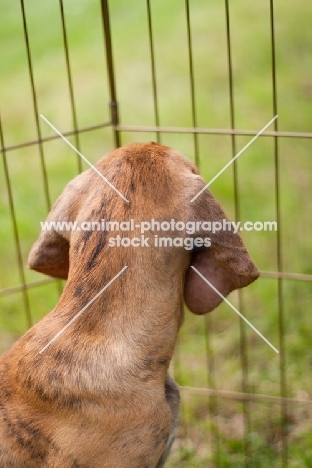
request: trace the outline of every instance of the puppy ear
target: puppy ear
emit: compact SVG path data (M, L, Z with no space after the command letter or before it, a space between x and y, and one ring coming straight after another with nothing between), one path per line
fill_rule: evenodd
M42 230L38 239L33 246L28 257L28 266L29 268L56 278L67 279L69 268L70 231L62 230L58 230L49 223L64 222L74 222L80 207L80 203L84 198L84 187L86 184L87 172L81 174L69 183L55 203L50 212L45 222L46 229Z
M193 252L190 265L186 273L184 295L186 304L193 313L202 314L209 312L219 305L223 301L222 297L213 290L191 267L195 267L219 292L223 297L227 296L232 290L244 287L256 280L259 274L248 253L239 234L235 234L233 228L230 231L230 222L218 203L213 197L207 188L195 201L191 203L193 212L192 217L193 220L202 221L219 222L228 229L215 232L197 232L196 235L202 237L210 237L212 245ZM228 222L227 226L224 222Z

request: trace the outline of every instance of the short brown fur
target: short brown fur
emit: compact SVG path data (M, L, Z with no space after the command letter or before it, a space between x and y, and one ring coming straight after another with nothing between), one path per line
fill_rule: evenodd
M52 232L42 231L29 256L29 267L52 276L68 280L57 306L12 346L0 359L0 466L4 468L159 468L164 466L178 422L179 396L177 386L167 374L178 331L183 319L183 298L192 312L202 314L214 309L222 300L189 266L194 266L225 295L234 289L246 286L257 278L258 273L247 252L239 235L229 232L211 234L212 247L191 251L178 247L141 247L109 247L109 239L118 233L97 231ZM95 167L130 201L126 202L91 169L76 177L65 189L48 216L49 221L121 221L135 219L136 223L152 219L161 221L174 219L180 221L219 220L227 217L207 189L193 203L189 202L205 184L197 168L178 153L167 147L153 143L143 144L136 143L117 149L100 160ZM38 353L125 265L129 266L44 353ZM207 233L199 230L191 236L180 232L157 233L166 237L207 237ZM126 237L138 236L137 232L118 232ZM152 239L155 233L147 232L146 236Z

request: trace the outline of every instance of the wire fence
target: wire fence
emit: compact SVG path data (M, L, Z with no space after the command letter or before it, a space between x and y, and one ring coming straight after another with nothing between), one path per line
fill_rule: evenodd
M285 302L289 299L287 293L288 283L299 282L310 284L312 275L307 269L294 272L284 267L285 242L280 228L275 234L273 255L276 269L261 269L261 281L274 281L274 299L276 303L276 322L279 356L275 362L279 390L277 394L259 393L252 386L252 362L256 345L253 350L245 324L241 320L238 325L237 344L239 348L236 373L240 375L233 391L223 388L222 382L217 385L218 375L218 362L214 338L216 319L208 315L200 325L200 333L204 340L205 358L200 364L199 373L207 373L206 384L199 379L201 386L183 382L184 353L191 354L188 347L186 335L192 333L192 322L187 322L174 359L174 372L181 386L184 399L182 421L176 444L176 460L187 463L188 458L198 456L198 447L206 446L211 466L269 466L256 461L256 451L264 450L273 445L276 449L271 466L311 466L294 464L297 456L289 452L289 446L293 441L291 416L294 407L300 406L302 412L310 412L309 406L312 402L307 389L294 395L288 375L289 365L295 365L295 361L287 362L287 342ZM58 0L59 20L62 37L62 47L58 52L64 55L71 124L70 128L61 130L65 136L70 137L77 148L81 150L81 138L88 133L92 135L101 130L107 130L108 147L118 147L129 138L145 138L145 134L154 136L158 142L168 141L168 136L190 136L189 144L196 163L201 167L205 162L201 155L201 136L216 136L230 139L231 157L236 155L241 146L241 137L253 137L260 129L239 129L236 122L235 83L232 37L232 7L227 0L217 6L224 14L224 42L220 51L226 57L227 69L227 95L230 125L226 128L213 128L200 125L198 115L198 100L196 96L196 49L193 43L192 8L196 2L187 0L179 2L178 8L184 18L184 32L187 51L185 71L189 87L186 93L190 102L189 109L189 125L163 125L160 99L157 46L154 13L155 6L151 0L141 3L140 8L143 12L145 41L148 48L148 67L151 81L150 96L152 104L152 124L135 125L120 121L118 87L121 71L115 63L119 45L114 46L114 23L128 6L120 1L118 13L111 14L108 7L117 8L105 0L93 6L102 19L103 49L102 60L105 65L108 85L109 119L80 127L74 81L75 73L72 67L70 46L63 0ZM48 213L52 200L46 158L46 145L60 138L56 135L44 135L40 120L39 91L37 87L27 12L28 0L20 0L20 14L32 106L29 111L35 123L35 138L7 143L4 122L0 121L0 151L3 163L3 195L6 221L3 226L12 226L11 244L16 260L2 266L4 276L10 268L18 271L18 281L1 288L0 299L9 297L18 302L29 328L36 320L30 298L30 291L56 284L58 294L63 286L57 281L47 278L27 280L23 241L16 211L15 195L19 187L12 182L11 171L15 171L10 158L15 156L17 151L32 148L38 150L41 182L41 193ZM274 205L274 214L279 226L283 226L285 215L281 202L281 178L282 152L280 148L288 141L311 141L312 132L280 130L278 118L273 129L263 132L261 140L269 139L273 146L271 197ZM277 38L274 0L268 0L267 5L267 28L269 32L270 46L267 52L271 73L271 117L279 114L277 66ZM240 405L235 414L242 415L242 419L236 419L231 432L240 432L240 443L236 451L240 456L238 465L229 464L223 453L224 437L228 430L222 428L229 406L223 406L224 400ZM262 426L257 427L258 410L254 409L256 404L273 406L279 409L274 417L265 448L257 447L256 433L261 431ZM238 160L232 166L233 204L235 219L242 220L242 195ZM203 440L196 446L186 452L187 445L194 435L191 409L206 414L197 416L206 423L201 430ZM244 314L248 313L246 301L250 307L249 299L240 291L236 296L238 309ZM205 409L194 408L191 399L203 398ZM189 458L191 465L184 466L207 466L206 462L194 461ZM84 168L78 155L76 165L78 173ZM266 422L270 426L270 409L264 410ZM304 449L304 442L299 442L296 447ZM136 53L134 49L132 60L136 62ZM136 3L131 8L139 8Z

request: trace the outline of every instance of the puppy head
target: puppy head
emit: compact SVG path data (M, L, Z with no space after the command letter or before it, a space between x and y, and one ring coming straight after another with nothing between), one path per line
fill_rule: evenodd
M179 154L166 146L151 144L133 144L118 149L105 157L96 165L100 172L129 200L128 204L123 200L91 169L80 175L70 182L54 205L47 218L46 222L59 221L74 222L102 209L100 216L122 221L122 217L146 219L157 218L169 220L174 217L178 220L195 222L199 227L191 236L211 239L211 247L205 247L191 251L176 249L178 255L182 256L181 265L188 265L185 275L184 290L184 299L190 310L199 315L213 310L232 290L246 286L255 280L259 274L248 253L239 235L228 229L219 231L215 233L203 231L200 226L202 221L219 222L228 221L227 217L208 189L204 190L192 203L191 201L205 185L196 167ZM54 277L66 279L70 270L70 265L76 260L72 245L79 237L79 233L51 230L42 231L29 255L28 264L30 268ZM219 295L199 276L198 272L219 291ZM139 253L137 248L132 254ZM99 250L95 245L96 255Z

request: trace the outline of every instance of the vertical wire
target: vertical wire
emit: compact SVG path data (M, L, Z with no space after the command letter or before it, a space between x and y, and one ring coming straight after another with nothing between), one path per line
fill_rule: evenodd
M28 69L30 78L34 113L35 117L36 128L38 140L38 146L39 150L40 158L41 169L44 187L44 191L46 203L49 212L51 205L49 190L48 181L43 148L41 130L39 121L38 104L33 70L31 54L30 49L29 38L27 25L25 8L24 4L24 0L20 0L22 14L24 35L26 48L27 56Z
M231 47L230 20L229 1L225 0L226 26L227 50L229 81L230 118L231 129L235 129L234 91L233 82L232 54ZM246 339L246 330L245 323L239 319L240 339L240 355L242 371L242 393L248 393L249 389L248 380L248 359ZM247 400L242 403L244 419L244 444L245 466L249 467L250 451L251 418L250 415L250 404ZM235 208L235 216L237 222L240 218L240 211L238 179L238 171L237 162L236 159L233 163L234 198ZM236 139L234 134L231 134L232 157L236 156ZM239 310L243 312L242 292L238 289L238 304Z
M101 11L103 27L104 38L106 54L108 77L110 96L110 101L111 119L113 127L115 144L116 148L120 146L121 144L120 134L116 127L118 126L119 122L118 105L116 93L116 85L113 55L112 41L110 23L110 16L109 11L108 0L101 0Z
M192 43L191 24L190 15L189 0L185 0L186 17L187 25L187 35L188 49L189 67L191 99L192 119L192 126L197 128L196 108L195 91L194 68L193 58ZM194 141L195 163L198 167L200 163L199 159L198 142L198 134L194 133L193 135Z
M68 43L65 17L64 10L63 0L59 0L59 4L61 17L62 29L64 49L65 55L67 75L69 91L71 107L72 116L73 128L75 132L75 144L76 148L80 151L80 143L78 129L78 124L76 108L74 94L73 83L71 69ZM77 153L77 164L79 174L82 170L82 161L79 155Z
M155 123L156 127L160 126L159 114L158 103L158 94L157 89L156 70L155 58L154 45L153 35L152 22L152 18L151 11L150 0L147 0L147 11L148 21L149 43L150 51L151 65L152 83L153 93L154 115ZM161 137L159 132L156 132L157 143L161 143Z
M279 338L280 362L280 396L285 399L281 405L281 425L282 448L282 467L288 468L288 451L286 427L287 415L287 406L286 402L287 392L286 369L285 356L285 329L284 316L283 293L283 283L281 278L277 278L278 298L278 316ZM280 173L279 162L278 137L274 135L274 145L275 187L275 203L276 217L278 228L276 232L277 250L277 267L279 272L283 271L281 234L281 215L280 192ZM273 0L270 0L270 22L271 44L272 74L272 87L273 97L272 108L274 116L278 114L277 97L276 62L275 30L274 23L274 9ZM278 124L277 119L274 122L274 130L278 132Z
M178 333L174 352L173 359L173 372L174 380L178 380L177 381L179 385L181 373L181 365L180 340L180 336ZM180 408L181 415L185 414L184 413L184 409L185 405L183 398L180 403L181 407ZM182 459L182 453L183 447L181 443L179 443L179 451L180 459ZM185 438L186 440L185 433L185 425L183 422L183 438ZM180 419L179 425L182 426L182 422Z
M209 396L209 408L210 432L213 450L213 462L216 468L221 466L220 438L218 424L215 420L215 415L218 414L219 406L219 402L217 396ZM210 327L212 318L209 314L204 317L205 323L205 335L206 353L207 371L208 387L214 389L216 388L215 379L215 361L211 346L211 334ZM193 125L195 128L197 124L195 103L194 80L192 55L190 53L189 57L190 67L190 71L192 99L192 111ZM189 9L187 10L188 26L188 36L189 50L192 51L191 42L191 33ZM194 144L195 144L196 152L198 152L198 136L196 133ZM199 160L195 158L195 161L198 166ZM188 8L188 1L187 6Z
M13 232L18 265L19 274L20 280L23 286L22 292L24 305L25 314L27 326L28 328L32 326L32 320L30 308L27 288L25 278L24 268L19 237L18 227L17 222L13 198L13 194L11 185L8 165L6 155L4 138L1 119L0 115L0 144L3 149L2 152L2 157L7 191L10 211L13 228Z
M49 190L48 179L44 155L41 130L39 119L38 104L36 89L33 70L31 54L29 39L24 0L20 0L21 4L21 8L22 14L24 35L27 55L27 59L29 75L31 84L31 89L33 104L38 142L41 170L43 180L43 184L45 197L47 210L50 211L51 205L51 200ZM60 294L62 290L61 282L59 281L56 283L58 292Z
M213 460L216 468L220 467L220 443L218 430L217 426L214 421L214 415L218 413L218 398L209 394L208 399L210 428L211 448L212 446L214 455ZM209 314L204 316L205 330L206 361L207 363L207 380L208 388L215 389L215 383L214 379L215 371L214 359L211 348L211 345L210 338L211 340L210 323L211 316Z

